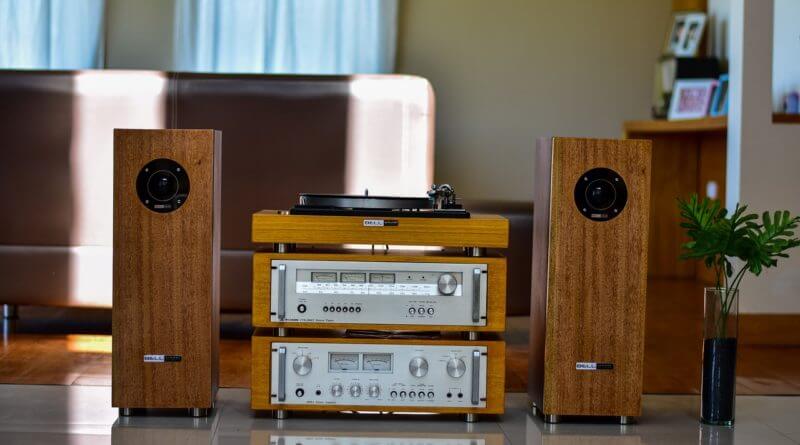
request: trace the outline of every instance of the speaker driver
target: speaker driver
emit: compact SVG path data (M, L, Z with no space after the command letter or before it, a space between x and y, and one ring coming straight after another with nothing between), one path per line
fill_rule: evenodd
M136 182L136 188L139 199L150 210L160 213L167 213L178 209L186 200L189 193L190 183L189 178L184 168L174 160L163 158L149 161L139 172Z
M616 172L607 168L594 168L584 173L575 184L574 195L575 203L579 212L585 217L597 221L608 221L619 215L623 210L627 202L627 189L624 179Z

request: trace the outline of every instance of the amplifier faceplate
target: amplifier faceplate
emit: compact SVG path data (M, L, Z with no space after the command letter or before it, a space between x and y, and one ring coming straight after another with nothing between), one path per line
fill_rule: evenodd
M270 403L274 405L361 406L436 408L485 408L487 385L487 347L480 345L426 345L358 343L310 343L273 341L270 350Z
M273 259L271 263L270 320L274 322L288 322L413 325L487 326L487 263L451 263L340 261L295 260Z

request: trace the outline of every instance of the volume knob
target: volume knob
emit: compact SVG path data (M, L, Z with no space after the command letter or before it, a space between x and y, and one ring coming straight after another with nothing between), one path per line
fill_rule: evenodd
M459 378L463 376L466 371L466 367L465 363L462 359L458 358L451 358L447 363L446 368L448 375L453 378Z
M370 398L377 398L380 394L380 386L376 384L373 384L369 386L368 390L368 394Z
M445 295L452 295L455 291L458 284L456 278L451 274L446 273L439 276L437 284L440 294Z
M338 384L334 384L331 388L331 395L335 397L339 397L342 395L343 391L342 385Z
M349 391L350 395L355 398L360 397L362 390L361 386L359 384L355 383L350 386Z
M423 377L427 374L428 370L428 364L427 360L421 357L413 357L409 364L409 370L411 374L415 377L419 378Z
M307 375L311 372L312 368L312 360L308 356L304 355L300 355L295 358L293 362L293 369L295 373L301 376Z

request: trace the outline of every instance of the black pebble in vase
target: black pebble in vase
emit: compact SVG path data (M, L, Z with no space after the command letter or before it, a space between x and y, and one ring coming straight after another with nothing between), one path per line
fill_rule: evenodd
M702 393L701 420L705 423L717 425L732 425L734 421L735 410L736 372L737 338L709 338L704 340L703 357Z

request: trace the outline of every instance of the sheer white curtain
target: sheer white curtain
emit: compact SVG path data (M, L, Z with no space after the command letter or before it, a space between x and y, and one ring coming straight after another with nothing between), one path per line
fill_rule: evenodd
M103 32L104 0L0 0L0 68L33 69L78 69L103 67Z
M175 52L178 71L330 74L357 73L384 73L393 71L396 40L397 0L176 0Z

